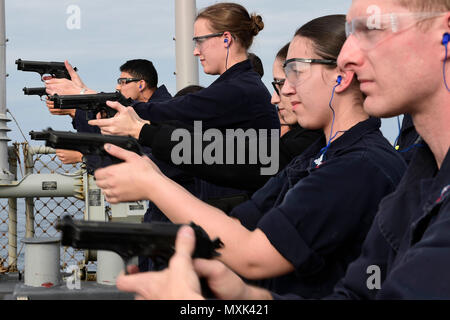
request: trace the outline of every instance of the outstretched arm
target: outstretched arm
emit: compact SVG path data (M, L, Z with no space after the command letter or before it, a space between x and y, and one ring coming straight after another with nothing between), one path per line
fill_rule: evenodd
M105 149L112 155L125 161L120 164L97 170L95 174L97 185L102 188L107 200L112 203L148 199L155 203L173 223L188 223L192 221L204 228L211 238L219 237L225 245L220 251L222 261L239 274L247 278L259 279L278 276L293 271L294 267L274 248L264 233L259 229L250 232L236 219L231 218L221 211L200 201L180 186L163 175L152 161L145 157L141 157L136 154L111 145L105 145Z

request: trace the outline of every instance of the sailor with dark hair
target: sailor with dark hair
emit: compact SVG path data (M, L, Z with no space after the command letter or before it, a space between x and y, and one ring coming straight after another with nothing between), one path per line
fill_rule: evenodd
M156 89L158 84L158 75L156 70L152 62L144 59L133 59L135 60L130 60L123 64L120 68L120 72L126 72L133 76L134 78L143 80L149 88ZM138 99L133 99L136 100Z
M116 90L120 91L126 98L130 98L138 102L163 102L172 98L165 85L158 86L158 74L152 62L144 59L135 59L133 60L129 60L120 67L121 74L117 80ZM88 132L101 133L99 128L88 124L86 118L86 112L81 110L77 110L72 123L75 129L80 132ZM89 115L89 118L95 118L95 115Z
M145 59L134 59L126 62L120 66L120 70L121 74L117 80L116 90L120 91L126 98L130 98L136 101L145 102L151 101L154 102L161 102L173 98L164 85L158 86L158 74L152 62ZM72 126L79 132L100 133L100 128L87 124L87 118L95 118L95 115L82 110L62 110L53 108L53 102L47 100L46 103L51 114L58 115L70 115L72 118ZM58 157L63 163L68 164L76 163L82 161L82 156L80 152L69 150L63 150L57 149L56 153ZM96 156L87 156L86 160L88 171L93 172L98 166L100 162L100 158ZM66 65L73 80L85 86L76 72L75 73L68 63ZM86 89L80 87L80 92L75 94L80 94L88 93ZM53 79L48 82L59 81L59 79Z

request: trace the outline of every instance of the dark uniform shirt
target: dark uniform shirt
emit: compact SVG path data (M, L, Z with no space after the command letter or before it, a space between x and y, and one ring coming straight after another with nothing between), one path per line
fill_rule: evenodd
M294 293L307 298L318 298L331 294L336 283L344 274L349 263L359 256L361 247L382 198L394 191L405 170L405 163L401 157L379 131L381 121L375 118L371 118L356 125L331 144L322 163L318 165L315 161L325 144L325 139L320 140L295 159L279 174L273 178L248 201L237 207L230 214L239 219L244 226L251 230L258 228L266 235L270 242L294 267L296 271L283 276L263 281L261 285L279 294Z
M280 125L276 110L270 102L271 98L270 94L257 73L253 71L252 66L248 59L232 66L208 87L197 92L188 94L162 103L144 102L137 103L133 106L139 116L143 119L158 123L170 120L178 120L191 125L196 121L203 121L203 129L214 128L220 129L225 128L232 129L236 128L273 129L279 129Z
M173 120L192 126L194 121L202 121L203 130L214 128L223 131L227 129L280 129L280 124L275 109L270 102L270 94L257 73L255 73L249 60L245 60L232 66L208 87L197 92L188 94L162 103L138 103L133 106L140 117L149 120L153 123L162 123ZM242 194L242 190L227 189L196 180L194 190L187 188L198 198L205 200L208 194L232 196ZM168 221L168 219L159 212L151 217L146 217L144 221ZM144 139L141 134L140 140Z
M425 143L421 142L424 146L418 149L404 177L395 192L381 201L379 211L364 243L361 256L350 265L344 279L339 284L330 298L345 299L450 299L450 179L450 153L449 151L439 171L435 159L431 151ZM376 281L368 281L369 276L375 276L375 272L366 272L370 266L376 266L380 271L381 290L369 289L367 283L372 284Z
M175 98L165 102L159 102L137 103L133 105L136 112L141 118L149 120L153 123L160 123L172 120L177 120L185 124L192 125L194 121L202 121L203 129L215 128L223 131L227 129L280 129L280 124L275 109L270 102L270 94L257 73L255 73L249 60L245 60L232 66L208 87L200 91ZM186 180L174 179L197 197L205 200L204 194L211 194L214 190L214 195L223 194L232 196L242 194L241 190L226 189L216 186L209 186L197 179L192 181L188 175L182 177ZM150 207L144 218L145 222L156 221L168 221L167 217L151 203ZM140 270L145 270L145 264L140 264ZM162 262L156 269L165 266Z
M257 164L238 164L236 160L236 153L234 149L226 148L227 143L224 143L223 154L224 158L228 158L228 151L234 154L234 164L194 164L194 161L196 149L191 145L191 163L178 165L179 168L191 173L197 177L217 185L233 188L237 188L248 191L252 193L263 187L271 176L269 175L261 175L261 169L263 165L259 159L256 159ZM194 141L194 131L193 127L176 121L172 121L159 124L144 125L139 136L139 144L150 147L154 156L168 163L172 163L172 150L180 142L172 140L173 133L180 127L189 131L191 136L191 141ZM278 154L279 172L283 169L297 156L307 149L309 146L323 136L322 132L318 130L308 130L296 125L295 127L280 138L279 143ZM256 135L257 141L253 141L251 138L245 140L245 154L248 154L251 145L259 145L259 139ZM200 151L202 152L212 142L208 141L204 141ZM270 140L266 149L271 151Z

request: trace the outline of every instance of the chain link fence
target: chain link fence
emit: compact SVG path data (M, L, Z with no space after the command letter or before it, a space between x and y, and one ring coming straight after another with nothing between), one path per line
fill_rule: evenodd
M43 198L35 197L32 202L30 199L17 199L17 233L18 257L17 266L20 272L24 270L24 253L22 241L26 236L26 208L35 214L29 218L34 227L34 237L54 237L59 236L60 232L56 230L55 225L59 217L68 214L75 219L84 219L84 201L73 197ZM45 174L51 174L56 173L64 175L74 175L81 172L81 164L73 165L68 165L62 164L55 154L37 154L33 156L32 163L25 161L32 158L28 156L28 149L25 142L22 145L24 157L18 157L18 180L28 173ZM8 199L0 199L0 272L7 270L8 254ZM78 250L68 247L61 247L61 269L63 270L70 265L81 265L84 261L84 250Z

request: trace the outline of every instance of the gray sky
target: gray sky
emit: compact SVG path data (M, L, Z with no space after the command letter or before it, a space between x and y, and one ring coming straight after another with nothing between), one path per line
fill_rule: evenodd
M17 71L15 59L46 61L62 61L66 59L79 69L79 73L86 85L98 91L111 92L115 90L115 81L120 73L119 66L129 59L143 58L153 61L159 74L159 84L165 84L172 94L176 94L175 63L175 42L174 0L131 0L125 1L89 0L6 0L6 33L9 40L7 47L7 107L16 118L27 139L29 130L40 130L50 127L56 130L73 130L68 116L51 116L39 98L23 96L22 87L42 87L38 74ZM351 0L318 0L314 1L298 0L234 0L245 6L249 12L256 12L263 17L265 27L256 38L251 51L258 55L263 62L265 70L264 82L271 93L271 70L274 57L277 51L290 40L296 29L313 18L330 14L345 14L351 4ZM70 16L66 11L71 4L80 7L81 17L80 29L69 29L66 23ZM398 133L396 119L383 120L383 133L392 143ZM24 141L16 125L13 121L8 124L12 131L8 134L12 141ZM207 86L217 77L207 76L200 70L200 85ZM197 0L197 10L219 1Z

